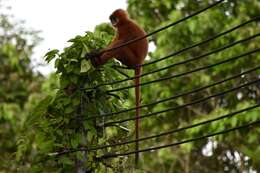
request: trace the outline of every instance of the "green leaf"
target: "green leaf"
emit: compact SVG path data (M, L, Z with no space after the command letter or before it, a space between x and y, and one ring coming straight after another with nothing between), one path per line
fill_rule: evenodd
M70 62L78 62L78 60L76 59L70 59Z
M53 141L51 140L46 140L46 138L45 137L41 137L40 141L41 141L38 146L41 151L41 152L46 153L52 150L53 146Z
M78 82L78 76L76 75L71 75L70 77L70 81L75 84L79 83Z
M82 160L84 157L84 152L78 152L77 151L76 156L78 160Z
M60 162L64 165L74 165L74 161L73 161L67 157L62 157L60 160Z
M84 60L81 61L81 68L80 72L83 73L87 72L91 67L90 63L88 62L90 61L88 61L84 59Z
M72 113L74 110L72 106L69 106L65 108L65 113L68 114Z
M71 99L69 98L65 98L63 101L64 106L66 106L70 104L71 103Z
M71 141L71 146L74 148L78 147L78 146L80 142L78 138L76 137L74 138L72 138ZM77 136L77 135L76 134L76 136Z
M58 56L59 50L57 49L53 49L55 50L52 50L46 53L44 57L45 57L45 59L48 63L53 59L54 59L57 54Z
M77 35L75 38L68 40L68 42L76 43L81 41L82 36Z
M78 106L80 103L80 99L78 98L74 98L72 101L72 105L74 106Z
M62 89L66 88L69 84L70 82L67 76L63 75L60 77L60 86Z
M53 98L50 96L48 96L41 101L39 103L34 110L32 114L33 117L37 117L42 115L45 114L49 105L53 103L52 102Z

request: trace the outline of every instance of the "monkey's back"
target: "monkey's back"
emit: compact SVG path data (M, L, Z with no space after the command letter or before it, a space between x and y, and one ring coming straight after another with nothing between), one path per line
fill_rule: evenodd
M123 26L120 28L118 28L118 35L119 39L124 38L123 42L127 42L135 39L138 38L142 37L146 35L146 32L139 26L134 22L131 20L130 19L127 23L127 25ZM142 64L143 64L145 58L148 52L148 42L147 38L144 38L144 39L137 41L128 45L127 47L134 53L135 57L135 62L133 62L133 65Z

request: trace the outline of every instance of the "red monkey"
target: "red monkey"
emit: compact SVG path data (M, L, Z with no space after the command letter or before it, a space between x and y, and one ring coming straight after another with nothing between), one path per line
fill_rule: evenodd
M141 95L140 88L139 83L140 85L141 66L143 63L148 51L148 40L145 38L127 45L110 51L105 51L118 46L129 41L142 37L146 35L145 31L140 27L132 20L130 19L125 11L121 9L118 9L111 14L109 18L112 24L116 30L116 34L112 42L108 46L108 47L101 51L105 53L102 53L97 57L92 58L92 65L97 66L102 65L112 58L116 58L118 60L123 64L129 67L135 67L135 82L136 88L135 86L136 108L136 122L135 126L136 136L136 140L140 139L139 138L139 131L140 103L140 99ZM136 164L138 163L139 156L137 152L135 160ZM136 143L136 150L139 150L138 140Z

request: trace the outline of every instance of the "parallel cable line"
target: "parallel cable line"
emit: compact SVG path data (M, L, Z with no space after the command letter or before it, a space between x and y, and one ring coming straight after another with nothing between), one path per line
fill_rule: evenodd
M240 85L227 90L222 92L217 93L201 99L196 100L192 102L188 103L178 106L174 107L159 111L155 112L140 116L139 118L141 119L153 116L158 116L159 114L167 112L176 110L190 106L196 104L203 102L212 98L213 98L224 95L231 92L238 90L247 86L249 86L253 84L258 83L260 82L260 79L256 79L258 80L251 81L245 84ZM107 126L112 126L110 125L121 123L135 120L135 118L127 118L129 119L125 119L116 121L108 122L103 125Z
M226 82L240 77L247 74L255 71L259 69L260 69L260 66L257 66L257 67L250 69L238 74L234 75L223 80L218 81L211 84L207 85L194 89L190 91L187 91L183 93L175 95L171 97L163 99L150 103L142 105L140 107L136 107L138 108L143 108L155 105L157 104L166 102L174 99L188 95L199 92L205 89L215 86L219 85ZM96 115L86 118L85 118L81 120L86 120L98 118L108 117L113 116L131 111L135 110L137 108L135 107L133 107L131 108L115 112L100 114L101 115Z
M256 21L260 20L260 16L258 16L256 17L251 19L232 28L228 30L218 34L212 37L202 41L198 43L196 43L188 47L182 49L172 54L162 58L154 60L155 61L151 61L144 64L141 66L145 66L153 64L169 58L173 56L175 56L187 51L188 50L193 48L204 44L214 40L233 31L234 31L246 25L255 21Z
M156 147L152 147L144 149L143 149L136 151L132 151L124 153L108 154L102 156L98 159L104 159L116 157L123 156L131 155L136 153L140 153L152 151L161 149L175 146L183 144L197 141L209 138L215 136L228 133L233 131L242 129L252 127L250 126L255 126L259 124L260 122L260 120L256 120L258 121L255 121L245 125L243 125L236 127L221 131L217 132L202 136L194 138L193 138L179 142L174 143L166 145L164 145Z
M182 49L178 51L164 57L144 64L141 66L144 66L156 63L174 56L180 55L180 54L185 52L193 48L204 44L214 40L220 37L236 30L246 25L255 21L260 20L260 16L259 16L245 22L238 25L232 28L218 34L212 37L198 43L196 43L188 47ZM90 88L87 88L84 90L89 89L94 89L103 86L112 85L126 81L136 78L134 77L130 77L120 80L113 81L101 84L99 84L95 86ZM142 74L141 77L147 75L149 74ZM125 68L120 66L120 68L128 69L127 67ZM158 69L156 70L160 71L162 70Z
M141 74L139 77L142 77L150 75L168 69L175 67L179 65L181 65L194 61L196 61L209 56L216 53L220 52L224 50L232 47L238 44L248 41L257 37L260 36L260 33L258 33L244 39L241 39L237 41L231 43L219 48L213 50L204 54L189 59L174 63L165 67L161 68L145 73ZM129 77L128 78L120 80L115 81L110 83L103 84L102 86L108 85L112 85L124 82L134 79L138 77Z
M214 40L229 33L241 28L242 27L250 23L260 20L260 16L258 16L256 17L251 19L236 26L232 28L218 34L214 36L200 42L196 43L192 45L177 51L171 54L161 58L151 61L141 65L139 66L145 66L157 63L158 62L162 61L171 57L176 56L189 50L193 48L204 44ZM120 66L120 68L127 69L131 69L133 68L123 67ZM111 82L112 84L114 83L112 82ZM116 67L118 67L117 65Z
M57 153L57 155L62 155L75 152L82 151L93 151L102 149L107 148L119 146L133 143L152 139L164 136L170 135L183 131L200 126L214 122L227 118L231 118L241 113L246 112L253 109L258 108L260 105L260 104L256 104L256 105L239 110L228 114L224 115L211 119L197 123L187 126L172 130L158 134L146 137L140 138L137 141L136 139L134 140L123 142L112 144L104 145L93 147L83 147L75 149L68 149L64 151Z
M253 50L237 56L221 61L217 62L217 63L201 67L185 72L178 74L173 75L165 77L150 81L141 83L142 84L136 85L130 85L128 86L115 89L109 90L106 92L114 92L123 90L127 89L134 88L137 86L143 86L167 80L183 76L196 72L203 70L209 69L210 68L223 64L239 59L246 56L260 51L260 48L258 48Z

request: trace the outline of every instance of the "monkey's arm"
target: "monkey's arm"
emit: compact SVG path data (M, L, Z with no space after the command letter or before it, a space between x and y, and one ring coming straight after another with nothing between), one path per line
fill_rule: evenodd
M109 60L113 58L117 58L120 53L120 50L118 49L113 50L109 51L105 51L110 49L116 47L122 43L122 41L117 38L119 37L115 37L112 41L105 49L104 49L100 51L105 53L102 53L99 57L99 58L94 59L96 60L95 62L96 66L99 66L104 64Z
M104 64L108 61L113 58L115 58L121 62L123 64L129 67L130 67L134 66L138 64L138 60L136 56L132 50L127 46L119 48L114 50L108 51L106 53L106 50L116 47L124 43L124 41L115 39L109 46L101 51L101 52L105 52L101 54L96 54L96 56L90 58L92 63L95 67L97 67ZM94 54L95 56L95 53Z
M115 37L112 41L105 49L99 50L92 50L91 52L87 53L86 53L85 57L86 59L90 59L93 66L97 67L98 66L105 64L108 60L113 58L117 53L117 51L113 50L115 51L107 51L106 53L106 50L108 50L114 47L115 47L121 43L121 41L116 38L118 37Z

